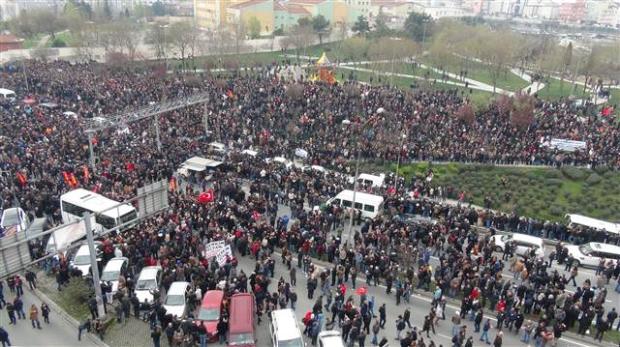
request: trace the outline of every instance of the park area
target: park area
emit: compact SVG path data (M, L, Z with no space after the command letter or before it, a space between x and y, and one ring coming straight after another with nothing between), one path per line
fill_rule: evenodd
M541 220L564 221L564 216L569 213L581 214L606 220L620 220L620 172L602 167L592 170L567 166L561 168L537 167L507 167L487 165L463 164L440 164L419 163L400 166L399 172L406 177L424 177L430 168L434 174L433 182L438 186L454 188L454 194L448 198L457 199L459 192L465 192L466 201L483 207L485 197L490 197L492 208L508 213L512 212ZM396 170L392 165L391 170Z

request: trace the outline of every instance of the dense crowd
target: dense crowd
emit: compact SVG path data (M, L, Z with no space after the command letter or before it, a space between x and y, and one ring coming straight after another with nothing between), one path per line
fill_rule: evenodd
M179 188L170 193L170 209L111 239L130 258L131 270L115 299L120 318L128 316L135 284L133 280L143 266L158 264L164 268L164 291L174 280L188 280L197 290L195 306L204 292L219 287L229 293L253 291L260 316L278 307L295 304L294 276L271 283L276 250L291 269L300 268L307 276L307 296L314 301L314 290L321 292L311 315L305 318L306 332L315 343L319 330L338 323L346 339L363 346L370 329L375 309L384 317L372 325L373 343L378 343L378 331L385 323L385 311L363 296L358 303L346 296L340 285L364 277L368 285L386 284L388 292L406 300L414 290L429 291L435 299L421 331L432 332L448 297L463 299L459 317L452 317L454 346L471 346L470 334L461 329L461 320L470 317L484 332L483 312L493 312L501 329L503 325L537 341L558 339L566 329L578 324L580 333L593 322L602 335L616 319L604 306L607 283L619 280L620 263L607 261L593 282L579 283L577 292L569 295L566 290L573 267L562 273L550 267L554 259L499 257L489 237L476 231L475 227L514 231L574 242L609 240L611 236L522 217L437 202L451 188L433 187L427 179L389 179L394 191L374 190L388 197L384 214L369 222L354 216L358 229L350 242L343 242L337 234L345 225L348 213L335 205L307 211L306 206L321 206L327 198L352 185L342 173L353 174L349 164L359 149L362 159L391 161L432 160L471 161L501 163L605 165L618 167L620 131L617 124L564 103L539 103L536 121L526 129L515 128L495 107L483 112L470 124L453 116L464 101L459 94L447 91L406 93L393 88L352 85L291 84L260 73L223 78L212 76L162 76L154 71L114 70L100 64L26 63L26 74L14 67L3 72L2 86L36 99L36 103L2 101L1 116L2 202L5 207L19 203L28 213L60 221L59 196L70 189L61 172L73 172L81 185L120 201L134 196L137 187L157 179L177 178ZM181 98L200 91L211 94L208 104L181 109L159 116L162 150L157 150L152 119L120 125L97 133L92 142L97 158L96 169L84 170L90 153L85 129L104 116L167 99ZM216 202L204 205L195 201L201 182L187 181L175 173L180 163L191 156L208 152L208 139L216 139L232 149L254 148L259 156L228 155L229 170L218 173L210 183L217 193ZM143 316L152 325L154 342L163 334L172 341L206 334L194 325L172 318L157 304ZM202 254L206 243L221 239L232 245L236 257L251 256L257 260L255 270L250 275L238 270L235 257L222 267ZM264 158L282 155L290 157L297 147L308 151L307 162L335 170L327 173L264 162ZM541 137L586 140L586 152L560 153L542 147ZM411 331L401 336L406 321L398 325L401 346L425 346L421 332ZM61 258L55 266L61 284L71 275L67 259ZM291 207L290 219L276 216L279 203ZM432 218L433 223L401 219L404 213ZM313 259L329 262L328 270L318 270ZM223 337L227 327L225 313L217 329ZM57 104L55 109L40 107L41 102ZM439 257L439 266L431 266L431 255ZM513 280L502 274L507 269L515 275ZM535 322L524 319L525 314L537 317ZM396 133L407 135L402 144ZM26 182L15 178L21 172Z

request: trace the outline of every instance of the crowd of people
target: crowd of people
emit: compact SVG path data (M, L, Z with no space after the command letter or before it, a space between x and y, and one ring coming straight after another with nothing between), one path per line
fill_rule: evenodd
M501 346L502 335L514 329L524 341L535 340L538 346L561 337L563 331L576 325L580 334L594 322L600 337L613 326L617 315L604 307L607 283L619 280L620 262L606 262L597 278L579 284L576 293L566 291L573 269L570 265L564 273L551 267L552 261L565 262L561 245L552 259L499 257L488 235L478 233L476 227L519 232L574 242L609 240L612 236L515 215L446 204L439 200L451 187L435 187L427 179L388 178L392 192L379 188L373 192L386 196L385 213L370 221L354 216L358 228L349 243L339 237L349 214L338 205L308 210L351 185L345 174L352 175L350 163L358 153L365 160L391 161L436 160L563 165L619 165L620 132L619 125L563 102L539 102L536 120L526 129L515 127L497 107L490 107L469 123L454 116L464 100L457 92L444 91L407 93L394 88L348 84L331 86L307 83L289 83L264 74L237 75L233 77L165 75L149 70L114 69L94 63L26 62L26 72L17 67L3 70L3 86L16 91L21 100L1 102L1 195L4 208L17 204L33 216L48 216L57 224L61 222L59 195L75 187L62 178L65 171L77 177L77 184L121 202L136 195L137 188L157 179L175 179L179 186L170 192L170 209L110 239L128 258L132 268L114 300L119 320L127 317L134 302L135 277L143 266L158 264L163 267L163 291L176 279L191 282L196 290L195 307L206 290L219 288L230 294L253 291L259 319L275 308L295 305L298 287L292 270L300 267L307 276L306 293L312 301L316 289L321 293L309 316L303 319L313 345L321 329L339 326L348 344L363 347L367 336L372 334L372 344L380 344L379 333L385 322L385 309L364 297L358 302L346 296L341 284L350 282L354 288L359 275L370 285L384 284L399 303L416 290L427 291L434 299L421 330L410 329L405 313L396 325L401 346L434 346L431 336L449 298L463 301L459 315L452 317L454 346L473 346L473 341L462 320L472 319L483 340L488 342L489 323L484 314L497 316L495 347ZM199 92L210 93L209 103L171 111L156 118L120 124L97 133L91 142L96 156L96 168L89 167L89 142L85 129L107 121L98 118L168 99L181 98ZM194 155L208 153L208 139L216 139L232 149L226 158L231 169L218 173L207 183L184 178L175 173L181 162ZM151 324L153 342L157 347L162 334L175 344L187 337L202 342L205 332L189 320L178 320L167 314L160 303L147 312L136 312ZM224 267L202 255L206 243L224 239L235 251L235 257L251 256L257 261L254 271L248 275L237 267L237 259L230 257ZM306 170L263 159L281 155L290 156L299 147L308 153L307 163L335 170L329 172ZM561 138L586 141L588 150L564 153L544 148L540 139ZM292 271L289 280L272 281L276 250ZM210 204L197 203L196 194L205 183L213 187L217 198ZM68 261L60 259L55 270L66 280L70 275ZM431 218L432 223L400 219L405 213ZM286 219L276 215L280 205L290 206L291 214ZM223 339L228 325L225 313L217 329ZM159 122L161 151L156 142L153 121ZM240 155L239 149L256 149L258 156ZM314 266L315 259L330 264L326 271ZM431 255L439 258L439 266L431 266ZM55 108L39 106L43 102L56 104ZM506 278L505 271L514 272L514 278ZM380 317L372 324L375 308ZM92 326L88 320L80 331ZM403 142L395 134L406 134Z

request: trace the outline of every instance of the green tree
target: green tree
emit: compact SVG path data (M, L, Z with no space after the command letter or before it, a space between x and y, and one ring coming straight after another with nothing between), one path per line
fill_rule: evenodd
M425 14L421 14L416 12L410 12L405 22L404 26L404 30L408 36L417 42L424 42L428 36L430 36L433 30L433 25L434 23L431 17Z
M105 0L103 7L103 12L105 19L109 20L112 19L112 15L111 8L108 1L109 0Z
M249 34L252 39L256 39L260 37L261 28L261 24L258 18L254 16L252 16L248 21L248 30Z
M387 17L383 12L380 12L377 16L375 20L375 29L374 31L376 36L380 37L389 35L393 32L392 31L387 25L388 18Z
M370 27L368 22L366 18L364 16L360 15L357 19L357 20L352 27L352 31L360 35L364 35L368 33L370 31Z
M155 16L165 16L166 14L166 8L164 4L160 1L155 1L151 7L154 15Z
M567 73L571 67L573 57L572 59L573 47L572 42L569 42L569 43L564 52L562 59L562 67L560 83L560 90L564 89L563 88L564 81Z
M313 29L318 36L319 38L319 43L322 44L322 39L324 34L328 33L329 29L330 22L322 15L318 15L314 17L313 17L311 22L312 26Z

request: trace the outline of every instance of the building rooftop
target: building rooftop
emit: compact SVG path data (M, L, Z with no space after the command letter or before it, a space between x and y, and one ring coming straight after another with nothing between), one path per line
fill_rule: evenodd
M24 40L15 36L16 35L8 34L3 34L1 35L0 36L0 43L4 44L11 43L16 43L23 42Z
M329 0L289 0L289 4L305 4L309 5L318 4L328 1Z
M233 9L240 9L249 7L266 2L267 0L251 0L249 1L248 1L229 6L228 8Z

